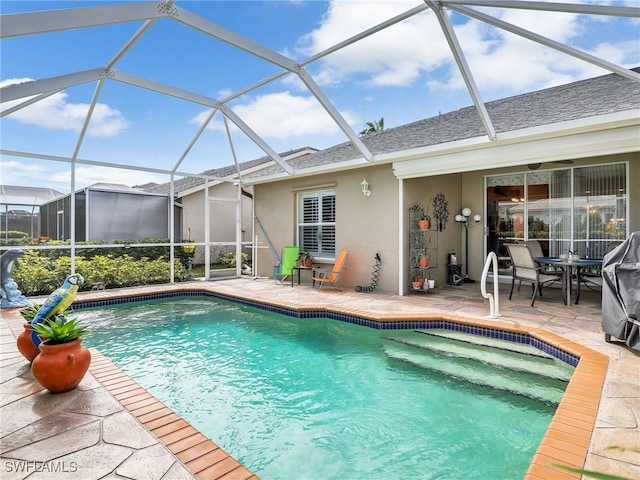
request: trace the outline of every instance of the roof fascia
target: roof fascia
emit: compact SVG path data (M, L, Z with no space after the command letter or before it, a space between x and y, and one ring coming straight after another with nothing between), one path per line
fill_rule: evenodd
M534 127L499 134L497 140L491 141L485 136L420 148L377 155L371 163L362 158L304 169L296 169L296 178L391 163L397 178L410 178L514 166L527 164L631 152L640 150L640 113L637 109L628 111ZM246 186L280 181L293 178L280 173L244 179Z
M524 165L531 163L542 163L563 160L584 158L633 152L639 150L640 126L640 118L635 111L635 118L626 121L614 122L600 128L577 128L558 130L551 135L527 135L515 136L510 134L506 140L490 143L478 144L476 148L463 150L433 151L420 157L412 155L407 159L398 158L393 163L394 173L398 179L403 179L421 177Z
M275 182L295 178L307 177L316 175L368 167L382 163L391 163L391 159L383 162L368 161L361 157L350 160L302 169L297 169L294 177L286 175L282 173L277 173L256 177L245 178L244 185L248 186L253 185Z

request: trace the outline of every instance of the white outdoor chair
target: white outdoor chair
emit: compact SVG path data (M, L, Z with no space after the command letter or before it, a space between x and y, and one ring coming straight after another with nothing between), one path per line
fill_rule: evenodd
M532 283L533 291L531 306L533 307L538 291L542 297L542 286L561 280L561 277L557 275L551 275L542 273L542 268L533 259L532 253L526 245L520 244L506 244L510 256L512 261L513 270L512 275L512 282L509 300L511 300L514 286L516 280Z

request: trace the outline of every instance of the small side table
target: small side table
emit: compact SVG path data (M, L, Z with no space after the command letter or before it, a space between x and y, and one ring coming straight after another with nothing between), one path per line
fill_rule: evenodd
M301 283L301 271L310 271L314 269L313 265L308 267L306 266L296 266L292 268L291 283L292 288L294 285L294 278L295 274L294 273L292 273L297 271L298 285L302 284Z

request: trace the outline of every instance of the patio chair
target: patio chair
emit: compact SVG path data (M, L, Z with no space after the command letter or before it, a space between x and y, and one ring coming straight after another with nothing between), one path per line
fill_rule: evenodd
M575 303L576 305L579 303L581 287L582 284L591 290L593 290L597 288L601 289L603 284L602 272L600 268L594 268L591 270L584 270L581 268L577 268L577 290Z
M511 300L514 286L516 280L532 283L533 292L531 306L533 307L538 291L542 297L542 286L561 280L561 276L541 273L542 268L533 259L531 252L527 246L522 244L506 244L513 265L512 282L509 300Z
M533 259L547 256L543 252L540 242L537 240L528 240L523 243L529 248ZM562 274L562 269L557 267L553 265L542 265L537 262L535 263L542 268L542 273L551 274L551 275L558 274Z
M338 285L338 283L341 279L341 273L345 267L348 255L348 249L342 249L339 254L335 263L331 269L315 269L313 277L314 287L317 283L319 291L326 283L339 290L343 290Z
M299 254L299 246L284 246L282 253L282 260L280 264L274 267L274 283L281 283L290 276L293 276L293 267L296 266Z
M537 240L528 240L523 243L530 249L533 258L541 257L545 256L542 249L540 242Z

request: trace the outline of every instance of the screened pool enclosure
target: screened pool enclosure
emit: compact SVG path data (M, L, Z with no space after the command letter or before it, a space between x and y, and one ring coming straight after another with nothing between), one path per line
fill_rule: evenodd
M640 17L640 9L622 6L505 0L456 0L393 2L388 17L334 39L312 52L299 49L298 37L286 45L273 45L268 29L287 27L267 24L257 32L255 18L235 31L226 27L226 16L235 12L217 10L223 2L90 2L77 8L59 8L57 3L6 2L0 19L3 69L1 104L3 181L34 183L52 193L34 202L7 200L2 206L2 251L19 247L49 258L42 271L52 270L54 260L72 274L81 262L103 256L141 258L158 255L168 283L187 278L194 257L204 265L204 278L211 278L210 265L229 253L234 259L232 275L241 276L245 257L250 265L257 248L268 248L277 264L281 250L268 236L287 222L300 238L321 252L336 244L336 214L340 200L332 189L322 199L321 218L312 217L312 198L298 209L299 214L265 228L256 214L255 186L297 177L318 188L313 176L412 160L402 144L394 145L395 151L384 151L358 132L354 113L347 110L340 84L321 74L321 65L351 49L362 48L362 58L385 53L361 46L369 39L394 33L394 28L425 20L421 33L438 32L438 55L466 96L461 105L471 104L481 125L482 136L468 142L492 144L500 140L499 120L489 115L472 67L478 60L469 61L459 34L468 25L479 25L499 35L507 34L594 69L575 76L580 78L611 73L640 84L640 74L622 62L617 63L507 21L511 12L579 16L599 19ZM626 193L598 178L621 178L618 171L602 175L586 168L486 177L485 193L495 195L499 187L519 185L521 193L496 198L497 206L487 197L486 227L490 230L488 247L498 246L501 237L545 239L552 253L569 248L598 255L625 230ZM298 147L322 139L322 148L339 152L334 160L321 164L299 162ZM257 122L248 108L265 97L285 99L283 108L272 107ZM312 127L305 136L291 139L286 134L295 113ZM425 100L434 111L417 111L415 120L439 115L441 91ZM72 65L46 43L54 37L75 53ZM184 75L181 61L208 69L201 75ZM141 266L139 284L165 277ZM498 224L523 218L522 228L498 231ZM356 149L357 159L338 156L343 144ZM429 147L430 152L448 152L450 139ZM233 51L233 66L216 60ZM311 2L319 19L328 13L315 2ZM191 48L176 50L178 36ZM431 45L427 40L412 37L414 45ZM415 71L429 69L416 58ZM331 136L316 137L321 129L331 130ZM143 108L131 108L134 99L145 103ZM355 92L363 80L349 80ZM311 160L316 148L303 151ZM68 115L55 117L57 107ZM290 97L291 91L302 92L299 97ZM506 159L499 166L514 167ZM37 117L48 117L45 125Z

